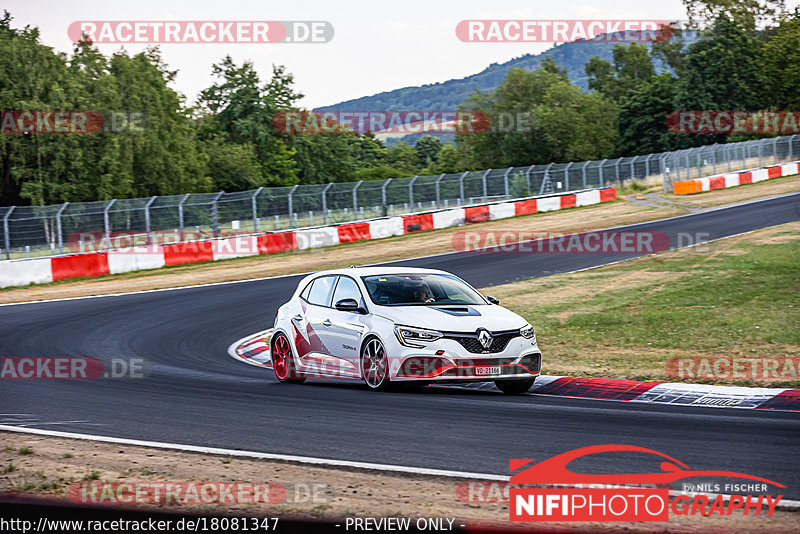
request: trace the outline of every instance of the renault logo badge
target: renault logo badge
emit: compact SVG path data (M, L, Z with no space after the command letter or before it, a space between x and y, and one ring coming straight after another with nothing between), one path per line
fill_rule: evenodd
M486 329L482 329L478 331L478 340L484 348L484 349L488 349L492 343L493 339L490 333Z

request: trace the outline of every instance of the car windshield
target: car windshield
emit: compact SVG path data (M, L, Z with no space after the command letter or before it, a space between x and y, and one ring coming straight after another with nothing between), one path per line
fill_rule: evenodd
M482 296L462 281L453 275L438 274L388 274L362 277L371 300L376 304L386 306L429 305L474 305L487 304Z

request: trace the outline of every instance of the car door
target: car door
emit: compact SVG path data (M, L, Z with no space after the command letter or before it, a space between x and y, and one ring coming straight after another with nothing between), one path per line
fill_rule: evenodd
M329 315L331 294L337 277L332 275L318 277L312 281L309 289L301 294L301 312L292 317L292 324L294 325L295 345L302 364L321 373L325 367L329 365L330 351L326 338L325 331L330 323Z
M329 341L328 345L332 355L342 359L341 365L351 373L358 377L359 359L359 349L362 335L365 329L363 322L364 315L358 312L338 311L333 306L330 310L330 324L325 331ZM352 277L340 275L336 284L331 301L332 306L337 302L344 299L355 299L361 307L365 309L365 303L357 282Z

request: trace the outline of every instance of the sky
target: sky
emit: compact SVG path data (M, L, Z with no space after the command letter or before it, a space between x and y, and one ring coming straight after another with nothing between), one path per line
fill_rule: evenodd
M313 108L403 87L434 83L475 74L493 63L501 63L528 53L539 53L551 47L549 43L466 43L456 37L455 28L459 21L468 19L515 20L617 20L621 19L668 20L686 19L681 0L596 0L592 1L514 0L450 0L357 1L335 0L249 1L243 0L207 1L135 0L131 2L84 0L4 0L0 6L14 17L14 27L39 26L43 44L64 52L71 52L73 46L66 29L74 21L230 21L235 20L274 21L329 21L336 33L328 43L211 44L207 43L173 43L160 45L164 61L178 74L172 87L194 102L199 92L214 82L211 66L228 54L237 62L252 61L262 80L270 78L273 64L284 65L295 78L295 89L306 95L299 103L300 107ZM99 48L106 56L122 48L121 44L101 44ZM125 45L125 50L133 54L143 49L143 45Z

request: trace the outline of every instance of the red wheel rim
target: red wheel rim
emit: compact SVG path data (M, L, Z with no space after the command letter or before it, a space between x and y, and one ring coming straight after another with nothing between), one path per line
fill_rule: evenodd
M288 375L289 363L291 356L288 340L284 335L279 335L273 345L273 353L272 355L273 369L277 378L281 380L286 379Z

